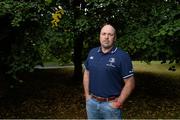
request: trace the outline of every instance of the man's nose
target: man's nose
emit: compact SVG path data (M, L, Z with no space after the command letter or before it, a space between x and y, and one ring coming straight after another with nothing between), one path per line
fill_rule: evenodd
M109 38L109 36L107 35L105 35L105 38Z

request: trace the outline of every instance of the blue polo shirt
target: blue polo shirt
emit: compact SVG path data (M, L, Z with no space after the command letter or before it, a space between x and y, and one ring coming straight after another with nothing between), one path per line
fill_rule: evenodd
M101 47L96 47L98 48L93 48L89 53L84 65L85 65L85 69L89 71L89 92L97 96L108 98L109 97L115 96L119 96L121 92L122 86L123 88L123 83L126 78L133 76L133 72L132 63L128 53L118 48L114 47L107 53L103 53L100 48Z

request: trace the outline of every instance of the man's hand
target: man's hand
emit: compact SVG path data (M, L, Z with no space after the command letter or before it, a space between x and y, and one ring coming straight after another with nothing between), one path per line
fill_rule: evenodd
M90 99L91 97L91 95L87 94L89 95L85 95L86 101Z
M121 109L123 107L121 103L117 100L116 100L112 102L112 106L113 108L117 108Z

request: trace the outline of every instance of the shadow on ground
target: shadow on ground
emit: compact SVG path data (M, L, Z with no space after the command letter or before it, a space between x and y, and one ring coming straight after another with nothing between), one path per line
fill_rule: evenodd
M37 70L33 73L25 74L20 78L25 81L20 85L9 90L5 97L0 99L0 118L19 118L23 119L44 118L58 119L62 118L67 119L86 119L85 105L83 93L82 82L71 79L72 71L64 71L57 69L55 70ZM135 119L144 118L167 118L171 119L176 118L180 118L180 80L174 79L171 77L160 75L155 75L151 73L135 73L136 83L136 88L131 96L127 101L124 106L123 113L123 118L127 119L131 118Z

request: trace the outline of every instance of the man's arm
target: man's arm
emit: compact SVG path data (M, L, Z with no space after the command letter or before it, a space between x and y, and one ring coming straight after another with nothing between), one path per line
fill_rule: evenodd
M86 98L87 101L90 97L89 92L89 71L85 69L83 79L84 93L84 94Z
M135 87L135 80L133 76L131 77L130 77L124 80L125 84L121 92L120 96L119 96L117 101L115 103L114 101L114 106L117 107L118 107L119 104L119 107L122 106L125 101L131 93Z

